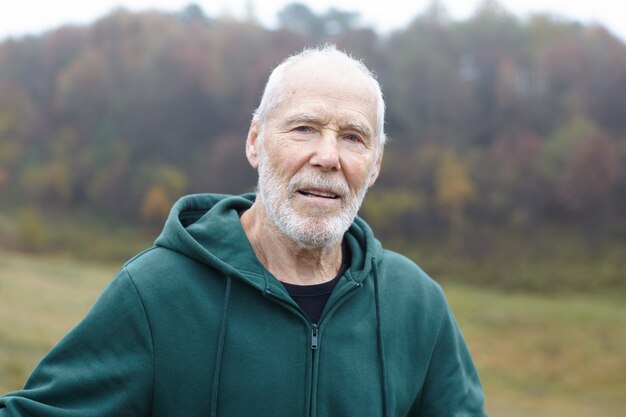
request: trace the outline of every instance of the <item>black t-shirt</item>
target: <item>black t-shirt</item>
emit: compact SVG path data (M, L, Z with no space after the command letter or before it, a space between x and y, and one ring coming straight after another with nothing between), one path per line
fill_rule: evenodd
M324 307L329 297L340 278L350 266L350 256L348 247L344 240L342 247L342 263L337 275L331 280L322 284L308 285L299 285L282 283L293 300L297 303L307 316L312 323L317 323L319 320Z

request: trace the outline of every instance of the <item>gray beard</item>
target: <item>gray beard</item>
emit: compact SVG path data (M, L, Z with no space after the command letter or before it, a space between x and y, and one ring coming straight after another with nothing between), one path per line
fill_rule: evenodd
M272 222L282 233L305 249L315 249L329 246L341 240L343 236L354 220L365 196L368 188L366 182L352 195L346 181L338 175L315 172L311 174L297 174L290 180L288 184L284 184L275 169L271 167L264 154L259 156L259 178L257 190L267 213ZM324 207L314 208L304 216L296 211L293 206L293 201L297 189L303 188L318 188L331 190L341 198L342 206L339 213L328 213Z

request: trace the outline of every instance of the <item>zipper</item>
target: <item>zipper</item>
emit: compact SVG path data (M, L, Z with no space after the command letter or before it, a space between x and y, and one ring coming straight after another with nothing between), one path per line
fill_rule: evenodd
M273 300L286 308L291 311L302 317L310 327L311 339L310 346L312 350L317 350L318 346L319 335L319 327L317 323L311 323L307 316L298 308L293 305L285 300L284 300L271 291L270 289L265 290L265 294L269 296Z
M311 323L311 348L312 352L311 359L311 387L309 401L309 416L313 417L317 416L317 391L318 377L317 372L319 357L317 351L320 343L319 324L315 323ZM355 289L360 288L362 284L355 282L352 286L343 292L334 302L330 308L323 313L318 322L322 323L327 316L332 312L333 312L347 299L349 295L353 294Z
M318 325L314 323L311 326L311 349L313 350L317 350L318 346Z
M319 328L317 323L311 323L311 350L310 373L310 380L309 403L309 409L308 413L309 417L316 415L316 405L314 400L316 396L317 386L317 372L315 371L317 367L316 364L318 354L317 352L319 340L318 339L318 334Z
M265 289L265 294L273 300L293 312L302 317L310 327L310 348L312 352L310 365L311 375L309 401L309 416L316 416L316 406L315 402L317 378L315 370L316 369L317 351L320 343L319 324L311 322L302 310L295 306L291 303L283 299L269 289ZM349 295L353 294L355 289L362 287L362 283L353 281L353 285L337 298L330 309L326 310L320 318L318 322L322 322L326 316L337 309L347 299Z
M303 311L295 305L276 294L269 289L264 290L264 294L273 301L281 305L288 310L291 311L302 318L310 328L310 338L311 360L308 366L310 370L310 384L308 398L308 408L307 415L311 416L315 414L313 400L314 394L315 376L313 371L315 367L316 353L319 342L319 327L316 323L312 323Z

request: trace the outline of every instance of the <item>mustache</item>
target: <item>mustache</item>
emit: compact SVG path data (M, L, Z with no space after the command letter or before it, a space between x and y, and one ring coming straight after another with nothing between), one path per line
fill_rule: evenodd
M345 179L339 176L331 175L326 175L318 173L310 173L308 174L298 174L290 179L287 190L290 194L295 193L297 190L307 188L324 190L332 193L340 197L342 197L349 194L350 190Z

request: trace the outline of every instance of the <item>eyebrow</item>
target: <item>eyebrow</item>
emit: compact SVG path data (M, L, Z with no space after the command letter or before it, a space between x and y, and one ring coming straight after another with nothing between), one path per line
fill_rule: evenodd
M292 125L290 124L305 123L323 123L323 118L310 113L297 113L290 116L286 120L286 124Z
M305 123L324 124L324 118L314 114L310 113L297 113L289 116L286 120L286 124L290 125L300 123ZM365 124L357 120L350 120L341 124L340 129L345 130L352 130L357 132L370 139L373 136L373 132L371 128Z

